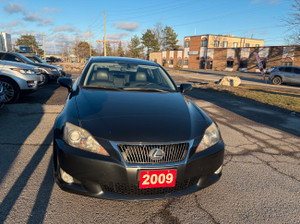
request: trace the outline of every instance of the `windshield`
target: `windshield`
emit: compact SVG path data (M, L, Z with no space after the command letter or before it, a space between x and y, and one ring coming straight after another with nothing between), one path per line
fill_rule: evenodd
M36 63L40 63L47 64L45 61L40 58L36 56L27 56L27 58L28 58L32 61Z
M35 62L29 59L21 54L18 54L19 58L20 57L25 61L29 63L35 63Z
M155 66L143 65L131 63L119 63L115 62L107 63L99 62L91 64L91 65L83 82L83 87L106 88L112 89L135 90L150 90L175 91L176 89L173 83L166 73L159 66Z

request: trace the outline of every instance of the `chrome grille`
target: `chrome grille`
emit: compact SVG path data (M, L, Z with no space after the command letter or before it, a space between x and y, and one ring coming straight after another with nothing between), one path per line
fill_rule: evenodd
M132 145L118 144L118 147L126 163L133 164L154 164L169 163L178 162L184 160L187 154L189 146L189 143L179 143L177 144L170 144L148 145ZM150 158L149 154L152 149L160 149L164 151L164 156L159 160L155 160Z

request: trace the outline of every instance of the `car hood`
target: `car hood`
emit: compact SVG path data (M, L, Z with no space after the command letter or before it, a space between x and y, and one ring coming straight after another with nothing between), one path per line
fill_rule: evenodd
M5 67L13 68L26 69L33 69L36 67L34 66L18 62L5 61L1 60L0 61L0 67L4 68Z
M107 91L92 89L80 89L76 99L79 119L83 128L87 130L94 136L100 138L118 142L169 142L190 140L202 135L207 127L207 122L201 112L194 104L177 92L170 93L123 91Z
M48 64L42 63L34 63L35 66L36 64L36 66L45 68L58 69L56 67Z

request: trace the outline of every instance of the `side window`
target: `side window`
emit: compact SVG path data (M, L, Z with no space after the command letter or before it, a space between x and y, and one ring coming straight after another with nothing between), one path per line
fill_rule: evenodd
M300 74L300 69L298 68L294 68L294 73L299 74Z
M290 67L286 67L285 70L285 72L292 72L292 68Z
M4 60L18 62L20 62L20 58L19 60L16 56L10 54L6 54L4 58Z
M4 57L5 53L0 53L0 60Z
M283 67L278 68L279 71L285 71L285 68Z

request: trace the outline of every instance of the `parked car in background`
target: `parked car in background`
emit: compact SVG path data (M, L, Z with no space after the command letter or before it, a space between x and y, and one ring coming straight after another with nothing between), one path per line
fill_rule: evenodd
M14 62L4 61L0 60L0 85L3 87L2 92L4 95L4 103L12 103L17 101L22 94L27 94L36 91L38 88L38 82L44 77L40 75L40 70L34 66L26 64Z
M192 89L191 84L182 84L178 87L168 73L157 63L138 59L111 57L96 57L89 60L80 78L73 84L71 78L59 78L58 82L69 90L69 95L63 111L57 118L54 126L53 151L54 174L57 183L62 189L72 192L101 198L134 200L139 199L153 199L175 197L195 192L216 182L221 177L224 157L224 144L216 123L189 99L182 95Z
M272 82L275 85L279 85L283 83L300 84L300 67L292 66L279 66L277 67L273 69L275 70L271 71L269 78Z
M49 64L40 58L36 55L26 53L26 54L23 55L25 56L29 59L36 63L41 63L49 65ZM66 74L62 66L54 65L51 66L55 66L58 70L60 72L61 76L66 76Z
M34 62L23 55L19 53L13 52L0 52L0 60L10 61L15 62L23 63L31 65L38 67L42 75L44 76L43 83L39 83L42 85L43 85L47 84L50 79L56 79L60 77L61 77L61 75L57 68L54 66L42 63L38 63Z

